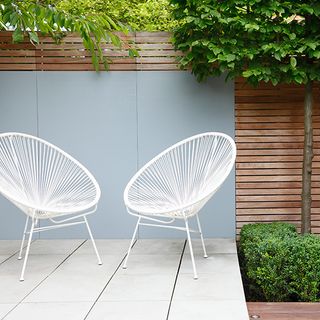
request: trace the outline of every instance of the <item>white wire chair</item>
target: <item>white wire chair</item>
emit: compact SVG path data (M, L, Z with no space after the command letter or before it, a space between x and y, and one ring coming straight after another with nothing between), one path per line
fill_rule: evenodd
M220 187L231 171L236 157L236 146L232 138L225 134L217 132L209 132L193 136L174 145L162 152L139 170L129 182L124 191L124 200L128 213L138 217L137 222L123 267L127 269L127 263L139 226L163 227L186 231L189 245L195 279L198 279L194 258L190 233L195 232L200 234L205 259L207 257L198 212ZM194 216L197 220L198 230L189 229L188 219ZM176 219L183 219L186 227L171 226ZM151 222L146 224L145 220Z
M18 259L21 260L26 235L29 234L20 280L23 281L33 233L81 224L85 224L92 242L99 264L102 264L100 257L87 220L87 215L96 211L101 192L98 184L95 179L87 169L64 151L42 139L26 134L13 132L0 134L0 193L24 212L27 216ZM50 225L41 227L39 221L46 219L50 221ZM31 225L28 231L29 221L31 219Z

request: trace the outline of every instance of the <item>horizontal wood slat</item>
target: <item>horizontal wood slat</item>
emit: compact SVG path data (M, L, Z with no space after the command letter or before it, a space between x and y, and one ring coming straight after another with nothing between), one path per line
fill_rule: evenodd
M291 302L280 303L268 302L248 302L247 305L249 314L251 319L268 320L318 320L320 317L320 303Z
M304 87L293 85L279 85L275 87L269 84L262 84L255 88L251 87L245 83L243 79L237 79L235 83L235 117L237 151L236 170L236 197L237 235L244 224L259 222L286 221L293 223L300 229L302 168L304 131L303 105L304 99ZM317 83L314 88L315 103L313 120L314 124L314 149L312 191L312 232L320 233L320 107L320 87Z
M35 46L30 43L27 38L23 43L12 43L12 32L0 32L0 70L32 70L47 71L79 71L94 70L91 60L91 53L84 48L81 38L75 34L68 34L58 46L51 37L40 36L40 43ZM133 71L180 70L176 59L183 54L174 50L171 40L171 33L165 32L139 32L126 35L117 33L123 39L127 41L126 48L129 45L137 49L139 53L139 57L133 58L129 57L127 49L121 50L108 43L101 44L104 56L109 60L109 70L116 71ZM99 69L104 70L102 63Z

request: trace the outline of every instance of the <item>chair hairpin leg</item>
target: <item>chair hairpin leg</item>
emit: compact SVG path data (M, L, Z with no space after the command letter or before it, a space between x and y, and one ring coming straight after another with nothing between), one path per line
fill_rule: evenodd
M139 217L135 228L134 231L130 244L128 250L125 261L122 268L125 269L127 268L127 264L128 260L134 241L135 240L138 229L140 223L141 217Z
M36 220L32 219L32 223L30 231L29 236L27 247L25 255L22 269L20 279L20 281L24 281L24 276L26 265L28 258L30 247L31 242L34 228L35 226L35 221Z
M28 225L29 220L29 216L27 216L24 229L23 235L20 248L18 258L18 260L21 260L22 258L22 253L25 239Z
M191 239L189 227L188 220L186 217L185 219L186 230L187 234L188 240L190 252L192 263L194 275L194 278L195 280L198 279L197 271L196 268L195 264L193 251Z
M83 216L88 232L91 239L94 250L96 254L98 260L98 264L101 265L102 265L102 261L101 259L95 243L91 230L89 226L89 224L85 215L84 218Z
M203 250L204 254L204 258L207 258L208 256L207 254L205 245L203 237L202 230L199 217L198 218L198 214L196 214L197 223L198 225L198 229L200 234Z

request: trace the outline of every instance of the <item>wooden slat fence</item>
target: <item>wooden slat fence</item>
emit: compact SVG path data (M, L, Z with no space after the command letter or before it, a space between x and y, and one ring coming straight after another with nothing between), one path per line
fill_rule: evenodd
M21 43L12 43L12 32L0 32L0 70L33 70L44 71L48 70L53 71L79 71L94 70L91 61L91 54L83 47L82 40L77 34L70 34L63 38L62 42L58 45L49 37L40 36L40 44L35 46L28 41L28 39ZM167 32L137 32L126 35L117 34L131 46L137 49L140 57L130 58L127 50L115 48L112 44L106 43L102 45L104 55L110 62L110 70L119 71L164 70L178 70L177 57L182 54L174 50L171 41L171 34Z
M256 222L287 221L295 224L300 228L302 166L304 131L303 103L304 99L304 86L286 85L281 85L274 87L268 84L262 84L257 88L253 88L244 83L244 79L238 79L235 84L236 139L238 152L236 164L236 198L237 234L244 224ZM313 199L312 206L312 231L320 234L320 107L320 87L315 85L314 92L316 98L314 112L314 149L312 195Z
M320 303L294 302L280 302L276 303L270 302L248 302L247 305L249 314L251 319L268 320L316 320L320 319Z

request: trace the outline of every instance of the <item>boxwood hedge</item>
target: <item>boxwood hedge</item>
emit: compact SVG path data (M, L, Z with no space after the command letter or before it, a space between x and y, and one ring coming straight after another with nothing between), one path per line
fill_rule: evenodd
M285 223L272 223L270 224L259 224L247 225L243 227L240 235L239 250L240 263L247 297L247 300L254 301L320 301L320 237L315 235L300 236L296 231L295 226Z

